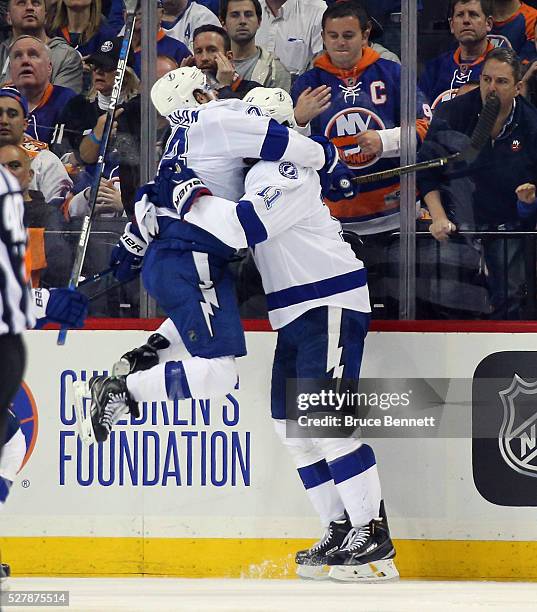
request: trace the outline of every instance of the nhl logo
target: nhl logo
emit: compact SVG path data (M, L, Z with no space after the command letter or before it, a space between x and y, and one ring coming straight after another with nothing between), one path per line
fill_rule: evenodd
M105 41L101 46L101 51L106 53L107 52L111 51L113 48L113 42L109 40L107 41Z
M516 374L508 388L499 392L504 411L503 421L499 433L499 447L502 456L507 465L518 473L537 478L537 382L527 382Z
M512 141L511 150L514 152L518 152L521 148L521 144L519 140L516 139Z

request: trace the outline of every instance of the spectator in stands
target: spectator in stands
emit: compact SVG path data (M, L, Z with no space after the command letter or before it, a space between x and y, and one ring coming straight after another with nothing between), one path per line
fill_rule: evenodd
M29 156L23 148L17 145L4 144L0 146L0 165L4 166L19 182L23 196L24 202L29 202L35 199L37 194L39 194L37 197L44 202L45 201L40 191L30 191L30 186L33 176L33 171L31 168L31 160ZM32 224L25 219L25 224L30 227Z
M537 9L519 0L493 0L493 12L494 24L489 37L496 47L511 46L522 61L532 61L537 58L537 54L534 46L535 30L537 19Z
M468 83L479 78L487 53L494 48L492 44L487 37L492 28L492 10L493 0L455 0L451 2L449 23L450 29L458 44L457 49L440 55L427 63L419 83L420 88L429 99L433 111L438 104L454 98L459 88Z
M277 56L294 78L307 70L314 56L323 50L321 34L321 20L326 7L324 0L260 0L263 12L261 24L256 35L256 44Z
M167 35L160 25L163 13L162 0L156 0L157 4L158 15L157 44L157 55L166 56L174 59L179 66L183 59L192 55L186 45L178 40ZM139 0L137 8L135 26L132 41L132 47L134 51L134 59L135 57L134 70L139 78L141 75L141 43L142 17L141 0Z
M52 25L54 35L62 37L83 56L93 53L100 47L103 41L111 39L116 36L116 31L108 26L101 13L101 0L58 0L56 7L56 13Z
M12 36L0 45L0 84L10 80L9 67L9 49L13 41L22 35L30 35L43 41L49 47L52 66L51 83L72 89L79 94L82 90L82 61L80 55L66 43L64 39L60 37L49 38L45 30L46 8L44 0L9 0L7 19L12 28Z
M233 97L241 98L252 89L261 85L257 82L241 78L235 69L233 61L233 54L231 50L231 41L226 31L220 26L207 25L199 27L194 33L193 44L194 55L191 60L187 59L182 65L194 65L205 73L212 88L218 90L220 98Z
M235 69L241 78L255 81L266 87L279 87L290 92L291 80L290 74L276 57L271 53L255 44L255 35L260 26L262 17L262 11L259 0L222 0L221 9L221 21L231 40L231 47Z
M480 88L441 105L436 111L424 147L425 152L429 142L436 143L441 133L449 130L471 136L486 98L493 93L499 98L501 105L500 112L492 131L492 142L485 147L471 168L472 189L466 190L469 200L469 206L475 230L525 230L534 228L535 221L524 217L525 207L534 203L523 193L529 184L535 185L535 169L537 165L537 110L520 96L521 65L513 50L501 47L490 52L485 61L480 78ZM524 290L524 252L522 239L494 237L483 239L483 253L487 267L490 298L493 308L492 319L519 319ZM439 241L445 240L456 231L463 214L469 217L466 210L454 210L450 202L443 197L450 182L448 177L437 171L427 171L418 175L419 187L432 218L430 232ZM522 203L522 212L517 202L518 193Z
M51 84L50 79L52 71L52 66L49 49L43 41L31 36L23 35L15 40L10 49L10 60L12 80L15 86L27 100L29 108L28 124L26 130L31 137L45 143L50 144L54 141L55 127L58 121L58 117L66 103L77 94L69 88Z
M62 205L72 186L72 182L59 158L49 150L46 144L35 140L24 134L28 120L28 104L19 91L11 87L0 88L0 145L15 145L23 148L32 160L32 168L33 174L30 189L39 191L43 194L45 201L58 207Z
M87 186L91 180L103 134L115 78L117 64L122 43L120 36L104 43L99 51L89 56L87 60L92 69L94 77L94 88L89 98L81 95L71 99L62 112L58 123L63 126L65 138L78 161L84 165L89 175L86 184L77 184L76 191ZM141 121L139 107L125 110L127 103L138 95L140 82L129 65L126 70L116 112L116 127L119 132L131 135L139 133ZM119 188L120 163L125 163L135 155L138 160L139 150L136 144L139 140L132 135L126 148L120 152L116 149L117 142L110 146L106 161L104 175L105 179ZM133 60L132 53L128 61L132 66ZM117 205L115 213L120 211ZM116 205L121 200L116 200Z
M375 51L364 44L364 34L369 28L368 14L362 6L355 2L341 2L330 6L323 15L322 34L326 52L314 60L314 68L298 78L294 84L291 94L295 103L295 117L299 125L313 134L327 136L338 148L341 157L357 175L394 168L399 165L400 143L400 108L401 66L395 62L381 59ZM370 289L373 297L374 315L385 316L384 269L392 232L399 227L399 181L397 177L386 180L362 185L361 193L352 200L326 201L334 217L338 218L346 229L360 235L365 245L362 255L371 277ZM422 118L431 111L419 93L417 130L419 138L423 140L428 122ZM299 110L299 96L314 96L316 91L320 100Z
M57 240L48 240L44 230L62 230L66 228L61 209L53 204L48 203L41 192L32 188L33 171L30 158L22 147L14 145L2 145L0 149L0 163L19 181L24 201L24 218L25 224L28 228L31 282L34 287L41 286L51 275L55 275L55 271L48 270L49 264L54 261L56 257L50 253L53 247L57 248L62 243ZM70 254L63 246L63 256L69 258Z
M214 13L206 7L191 0L163 0L163 7L164 11L161 24L167 35L182 42L192 51L193 34L196 29L204 25L210 24L219 26L220 22Z

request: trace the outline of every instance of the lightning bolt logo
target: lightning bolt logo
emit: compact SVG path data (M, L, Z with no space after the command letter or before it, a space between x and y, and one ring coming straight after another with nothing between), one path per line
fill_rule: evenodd
M218 300L214 286L210 278L210 269L207 253L192 252L193 260L200 279L199 286L203 298L199 303L205 319L211 338L214 334L212 327L211 317L214 316L213 306L219 308Z
M326 369L327 373L333 370L332 378L339 379L343 376L344 366L341 362L343 347L340 346L340 337L342 310L341 308L336 308L328 307L328 339L327 358Z

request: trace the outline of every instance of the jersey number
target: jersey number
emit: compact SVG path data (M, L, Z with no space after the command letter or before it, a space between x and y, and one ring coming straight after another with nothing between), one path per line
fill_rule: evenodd
M23 202L21 194L7 194L3 196L2 211L2 224L4 229L7 233L10 241L13 245L26 243L26 230L23 223Z
M263 189L255 194L263 198L265 205L266 209L268 210L272 207L274 203L282 194L281 190L276 188L272 186L270 186Z

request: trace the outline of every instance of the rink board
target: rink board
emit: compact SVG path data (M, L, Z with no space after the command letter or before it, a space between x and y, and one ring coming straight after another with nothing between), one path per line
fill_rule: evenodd
M269 332L247 332L248 356L240 360L241 387L230 397L209 403L147 406L137 423L117 426L113 443L89 452L77 442L70 389L72 380L107 370L120 353L144 342L147 331L71 331L65 348L56 347L56 332L40 331L27 333L29 359L24 388L15 405L24 423L28 455L3 512L0 543L3 557L18 574L146 574L197 577L219 576L288 577L294 576L293 553L319 536L319 526L296 475L272 429L269 410L270 368L276 335ZM398 546L398 565L403 577L537 579L537 511L534 505L502 505L485 500L475 485L472 464L472 442L469 438L419 439L371 439L376 454L393 536ZM537 334L380 333L369 334L362 374L367 377L471 378L480 361L496 352L531 351L537 346ZM537 479L512 472L515 484L523 493L536 489ZM527 448L534 444L530 427Z

